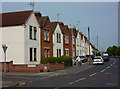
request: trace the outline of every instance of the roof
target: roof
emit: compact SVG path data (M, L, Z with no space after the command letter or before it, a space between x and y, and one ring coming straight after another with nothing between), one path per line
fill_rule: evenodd
M39 11L35 11L34 13L36 17L38 22L40 25L41 27L41 21L42 23L41 19L42 15Z
M47 16L42 16L41 20L42 20L41 26L44 27L45 24L47 20L48 19L50 18Z
M24 11L14 12L4 13L0 14L0 18L2 15L2 26L8 26L21 25L25 23L30 15L33 11L34 10L30 10L28 11Z
M54 32L58 22L51 22L52 33L53 32Z
M57 25L58 23L60 27L62 33L64 33L64 26L63 22L51 22L52 33L53 32L54 32Z
M83 37L83 35L80 31L81 36L81 40Z

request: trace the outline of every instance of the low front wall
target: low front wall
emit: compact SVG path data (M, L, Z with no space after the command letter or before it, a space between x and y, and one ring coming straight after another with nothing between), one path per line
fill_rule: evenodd
M41 72L52 71L60 69L64 69L65 68L64 63L57 63L53 64L47 63L49 64L43 64L37 65L34 67L28 67L28 65L13 65L13 64L12 60L11 62L7 62L6 65L6 72ZM2 63L4 62L0 63L0 67L1 65L2 67L0 71L4 72L4 63Z

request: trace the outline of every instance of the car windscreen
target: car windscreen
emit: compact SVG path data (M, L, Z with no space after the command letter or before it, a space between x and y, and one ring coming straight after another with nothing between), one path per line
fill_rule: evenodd
M101 57L96 57L93 59L101 59Z
M84 56L80 56L80 58L84 58Z
M104 57L109 57L107 56L101 56Z

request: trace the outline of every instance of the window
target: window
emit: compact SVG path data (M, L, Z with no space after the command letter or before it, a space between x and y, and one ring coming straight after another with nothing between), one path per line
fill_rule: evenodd
M36 40L36 35L37 31L36 27L34 27L34 40Z
M57 35L56 39L57 37L57 44L58 42L58 32Z
M79 38L77 38L77 46L79 46Z
M49 30L47 30L47 41L49 41Z
M82 46L82 40L80 40L80 46Z
M65 35L65 44L69 44L69 40L68 35Z
M74 38L73 36L73 45L75 45Z
M29 39L32 39L32 26L29 26Z
M50 53L48 48L47 51L47 57L50 57Z
M32 48L30 48L30 61L32 61Z
M77 56L79 56L79 50L77 50Z
M50 49L48 48L44 48L44 57L50 57Z
M37 48L34 48L34 61L38 61L36 60L37 58Z
M59 43L61 43L61 34L59 34Z
M66 49L65 52L65 56L69 56L69 49Z
M75 57L75 49L73 47L73 57Z
M59 49L59 57L61 57L61 49Z
M57 49L57 57L60 57L61 55L61 49Z
M44 41L46 41L46 29L44 29Z

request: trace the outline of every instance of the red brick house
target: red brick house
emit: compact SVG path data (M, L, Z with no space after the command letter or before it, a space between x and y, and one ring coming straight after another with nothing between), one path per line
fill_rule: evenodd
M64 56L71 56L72 58L72 52L71 45L72 47L71 41L72 43L71 35L69 30L68 25L64 25L64 29L63 42L64 52Z
M40 38L41 44L41 59L47 57L52 57L53 55L53 44L52 31L49 17L47 16L38 15L40 16L37 15L41 13L39 12L35 12L35 14L39 23L41 27L41 40Z

